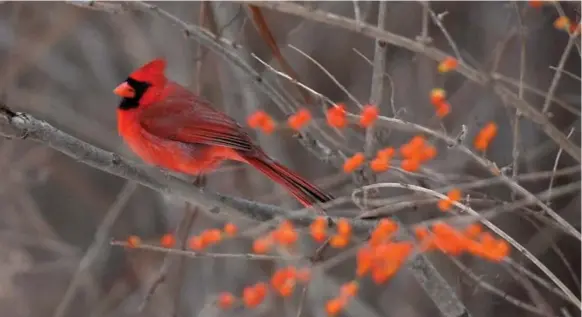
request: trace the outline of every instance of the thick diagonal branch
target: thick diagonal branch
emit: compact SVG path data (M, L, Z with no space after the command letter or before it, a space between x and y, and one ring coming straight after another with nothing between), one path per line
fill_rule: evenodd
M217 206L222 207L219 211L229 210L260 221L264 221L279 217L286 217L299 223L308 224L315 218L315 213L309 211L305 212L290 212L278 207L227 196L197 189L192 185L180 179L167 175L156 169L145 167L137 166L113 153L105 151L63 132L46 122L23 113L17 113L4 106L0 105L0 136L27 139L42 143L78 161L103 171L141 184L162 193L177 195L187 201L203 206L208 210L216 210ZM425 256L421 254L413 259L408 266L414 276L431 297L447 303L446 309L442 311L443 315L453 317L461 316L467 313L465 308L449 285ZM354 229L358 231L367 231L375 226L376 221L352 218L351 222Z

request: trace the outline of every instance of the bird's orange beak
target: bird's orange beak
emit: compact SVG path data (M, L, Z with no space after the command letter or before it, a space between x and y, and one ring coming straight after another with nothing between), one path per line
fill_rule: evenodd
M114 94L115 94L121 97L128 98L132 98L135 96L135 92L133 88L126 82L123 82L123 83L119 85L113 90Z

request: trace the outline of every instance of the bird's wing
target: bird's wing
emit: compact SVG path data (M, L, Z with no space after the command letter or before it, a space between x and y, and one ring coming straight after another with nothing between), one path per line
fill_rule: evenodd
M199 144L223 146L242 151L252 151L254 146L250 138L236 121L227 115L216 110L206 101L192 96L181 95L174 97L169 97L164 100L148 106L140 115L140 123L143 129L152 134L159 137L188 144Z

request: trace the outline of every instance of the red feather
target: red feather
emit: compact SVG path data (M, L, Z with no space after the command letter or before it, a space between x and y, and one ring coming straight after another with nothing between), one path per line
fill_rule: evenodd
M267 156L259 146L255 144L241 126L233 119L224 113L213 108L210 103L200 98L178 84L167 80L164 74L165 62L160 58L145 65L131 74L126 82L119 86L116 92L120 91L119 87L126 89L123 93L124 98L118 109L118 126L119 132L134 152L148 163L179 172L195 175L208 172L214 169L224 160L236 160L252 165L271 179L285 187L303 204L307 206L317 202L324 202L334 199L331 195L325 193L317 187Z

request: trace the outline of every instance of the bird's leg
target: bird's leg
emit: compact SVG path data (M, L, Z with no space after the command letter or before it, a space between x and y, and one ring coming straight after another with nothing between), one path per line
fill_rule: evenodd
M202 188L205 186L206 182L206 175L202 174L203 173L198 173L198 174L194 176L193 185L197 187Z

